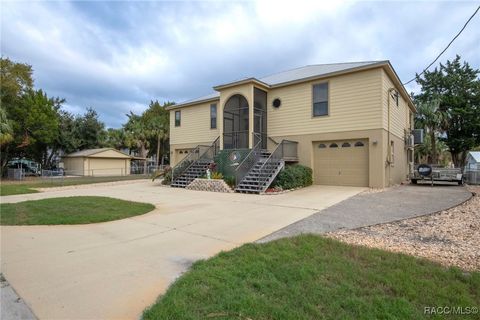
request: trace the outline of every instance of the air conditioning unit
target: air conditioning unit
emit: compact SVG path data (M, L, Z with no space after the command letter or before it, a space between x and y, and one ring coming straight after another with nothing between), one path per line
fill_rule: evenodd
M410 148L414 147L414 135L412 134L407 134L405 137L405 148Z
M424 130L422 129L415 129L411 131L413 132L412 133L414 138L414 143L415 145L419 144L423 144L424 142Z

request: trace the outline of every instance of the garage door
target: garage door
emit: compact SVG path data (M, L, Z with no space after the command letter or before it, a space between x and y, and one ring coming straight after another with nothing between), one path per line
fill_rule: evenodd
M315 184L349 186L369 186L369 175L368 140L364 139L358 140L349 140L327 141L318 142L314 143L314 178Z
M176 163L178 163L186 157L194 149L178 149L174 152L176 152L176 156L175 159Z

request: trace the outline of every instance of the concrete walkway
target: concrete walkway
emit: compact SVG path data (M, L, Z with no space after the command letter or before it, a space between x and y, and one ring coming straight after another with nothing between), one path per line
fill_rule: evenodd
M254 241L361 192L364 188L315 186L280 195L267 195L223 194L162 187L155 183L145 181L122 185L104 186L84 186L74 189L49 191L42 193L2 197L2 203L57 197L88 195L106 196L129 200L153 203L157 209L144 215L111 222L85 225L45 226L1 226L1 271L14 289L39 319L137 319L145 307L150 306L161 293L196 260L210 257L224 250L229 250L244 243Z
M266 242L285 237L289 237L304 233L320 234L344 228L351 229L424 215L451 208L469 199L473 195L465 188L460 186L436 185L432 187L428 185L405 185L392 188L386 191L377 193L362 193L348 199L277 231L257 241L258 242Z

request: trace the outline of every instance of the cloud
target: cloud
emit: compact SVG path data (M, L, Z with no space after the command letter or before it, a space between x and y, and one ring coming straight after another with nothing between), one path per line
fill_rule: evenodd
M45 89L48 94L67 98L66 108L74 112L82 112L88 107L94 107L108 126L117 127L124 122L129 111L141 112L151 100L168 101L180 101L210 93L214 85L249 76L261 76L308 64L366 60L389 59L403 81L408 80L430 63L460 28L476 7L476 2L420 2L284 1L229 2L2 2L2 16L1 55L33 65L36 87ZM475 67L480 67L479 41L480 18L476 17L440 61L451 59L458 53ZM407 89L417 90L413 82Z

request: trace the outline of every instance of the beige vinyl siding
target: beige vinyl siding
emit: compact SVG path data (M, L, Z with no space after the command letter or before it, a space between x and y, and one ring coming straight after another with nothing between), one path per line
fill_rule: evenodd
M88 160L88 169L85 173L85 175L98 176L122 176L130 174L130 159L124 159L116 158L118 159L103 158L99 158L89 157Z
M223 113L224 107L229 98L237 94L244 96L248 102L249 108L249 129L252 133L253 123L253 95L254 85L250 83L246 83L248 84L243 84L238 86L226 88L220 91L220 99L218 109L217 109L219 125L220 142L223 149ZM251 140L250 142L250 148L251 146Z
M268 135L275 136L319 133L330 132L338 132L352 130L363 130L381 128L382 124L381 98L382 68L375 69L338 76L323 80L302 83L270 90L268 94ZM312 117L312 84L320 83L328 81L329 87L329 116ZM272 108L272 101L276 98L281 99L282 103L279 109Z
M221 124L219 117L217 115L217 129L210 129L210 105L213 103L217 103L217 110L219 110L219 101L213 101L215 102L210 102L172 110L170 112L170 144L182 144L202 142L213 142L219 135L219 128ZM181 125L178 127L175 126L175 111L181 111Z
M386 72L382 68L382 87L383 95L382 102L384 107L383 118L383 128L388 131L388 99L390 99L390 132L398 137L403 139L405 135L404 129L411 128L411 115L410 110L407 103L403 97L399 94L399 104L397 107L395 100L388 94L388 90L393 87L398 90L394 85L392 81Z
M84 169L85 171L84 164L84 159L86 158L80 157L75 157L71 158L65 158L63 159L64 165L64 170L66 171L66 175L84 175Z

